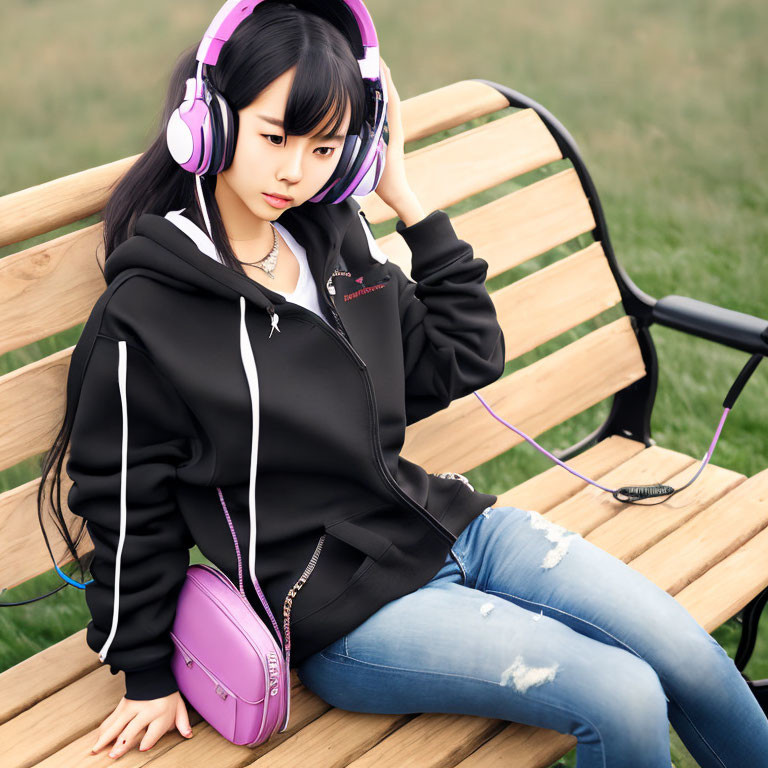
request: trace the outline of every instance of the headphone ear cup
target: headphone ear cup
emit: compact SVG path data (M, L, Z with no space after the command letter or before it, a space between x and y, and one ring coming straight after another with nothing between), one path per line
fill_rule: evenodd
M369 154L370 146L373 134L368 123L364 122L360 135L360 143L358 151L352 159L348 175L345 179L345 183L350 183L357 174L367 155Z
M224 154L224 127L221 112L222 107L221 103L223 99L216 90L209 86L212 96L211 102L209 106L209 110L211 117L211 156L208 171L211 175L217 174Z
M321 190L309 201L312 202L320 202L329 204L335 202L341 182L346 177L349 170L356 160L361 143L359 135L348 135L342 148L341 158L333 173Z
M221 168L219 172L223 171L230 167L233 162L239 126L239 115L232 111L226 99L222 96L223 112L225 120L224 139L224 155Z
M331 197L326 198L323 202L338 202L343 200L350 195L354 193L357 186L350 188L350 185L358 173L365 159L369 152L372 133L367 121L363 125L359 136L355 137L356 140L355 151L348 164L347 170L343 177L336 184Z

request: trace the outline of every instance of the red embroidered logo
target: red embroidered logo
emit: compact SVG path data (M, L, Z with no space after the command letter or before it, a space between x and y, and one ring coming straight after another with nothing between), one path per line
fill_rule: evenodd
M365 286L364 278L361 275L359 278L355 278L355 282L362 286L360 290L344 295L344 301L348 301L357 298L366 294L383 288L389 280L391 276L387 275L380 283L370 286Z

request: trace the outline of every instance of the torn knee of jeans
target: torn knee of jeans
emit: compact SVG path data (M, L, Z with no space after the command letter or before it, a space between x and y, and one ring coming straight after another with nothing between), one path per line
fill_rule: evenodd
M581 534L569 530L554 522L546 519L543 515L535 511L529 511L528 516L532 528L540 530L544 530L546 538L556 544L545 555L541 564L542 568L551 568L558 564L566 553L569 547L572 538Z
M511 666L504 670L501 677L500 685L512 685L515 689L521 693L525 693L531 686L538 685L554 680L559 664L556 663L550 666L534 667L527 666L523 661L522 656L518 655Z
M491 601L483 603L480 607L480 611L483 616L486 616L494 609L494 605Z

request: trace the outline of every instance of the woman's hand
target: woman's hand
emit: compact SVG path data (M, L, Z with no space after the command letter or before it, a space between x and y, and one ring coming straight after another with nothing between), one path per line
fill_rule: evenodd
M134 746L139 740L143 731L147 730L139 746L140 751L148 750L168 731L176 727L184 735L192 735L185 703L178 691L165 697L149 700L131 700L123 697L113 712L103 721L98 730L98 738L92 749L92 753L98 753L107 743L116 740L109 757L119 757Z
M392 79L390 71L384 60L380 58L381 69L386 80L388 99L387 118L389 133L389 140L387 145L385 166L375 192L388 205L397 211L399 202L413 197L413 193L407 180L406 175L404 157L404 133L402 123L400 99Z

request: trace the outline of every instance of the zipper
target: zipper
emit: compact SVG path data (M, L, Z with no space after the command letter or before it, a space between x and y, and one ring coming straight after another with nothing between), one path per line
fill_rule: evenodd
M430 523L440 535L447 539L451 546L458 538L443 526L425 509L418 504L399 486L391 475L383 458L380 443L379 427L375 394L367 366L354 348L335 307L335 302L326 301L331 312L345 346L357 361L360 368L363 373L369 405L369 414L373 415L374 450L377 466L381 475L398 497L416 511Z
M324 544L326 536L324 532L317 542L316 547L304 571L298 580L288 592L284 601L283 609L284 625L285 651L285 657L286 667L290 668L290 617L293 601L301 587L305 584L315 567Z
M177 635L172 631L170 631L170 637L179 650L187 667L191 667L195 663L211 681L216 686L215 691L224 701L229 696L234 696L233 692L227 687L203 664L199 660L179 639ZM248 703L260 703L245 700Z
M312 322L319 326L333 337L339 340L342 345L353 358L362 372L366 388L369 414L372 418L373 428L374 455L377 469L394 496L413 510L428 522L440 536L452 545L458 538L437 520L424 508L416 502L400 487L392 476L383 458L380 440L375 393L366 364L354 348L334 304L326 291L320 291L327 307L331 312L336 328L335 333L325 321L317 317L314 312L299 305L286 301L283 306L290 311L304 313L311 317ZM271 318L275 311L274 306L270 303L267 308Z

